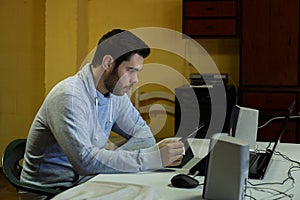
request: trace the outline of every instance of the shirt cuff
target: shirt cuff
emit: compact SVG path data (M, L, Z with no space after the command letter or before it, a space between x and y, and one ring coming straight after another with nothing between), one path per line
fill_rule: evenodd
M153 146L145 149L141 149L140 151L141 155L140 158L142 165L142 171L152 170L164 168L163 167L161 159L160 152L157 144Z

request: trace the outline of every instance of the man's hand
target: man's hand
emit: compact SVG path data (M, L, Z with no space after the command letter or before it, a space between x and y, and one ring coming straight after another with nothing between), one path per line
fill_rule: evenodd
M182 160L184 151L184 144L180 141L173 139L175 140L168 140L160 142L158 145L160 151L162 163L164 167L171 166L176 166L180 164Z

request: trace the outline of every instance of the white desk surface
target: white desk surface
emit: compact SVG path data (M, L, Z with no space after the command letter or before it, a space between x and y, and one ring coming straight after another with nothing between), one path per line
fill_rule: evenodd
M178 171L160 172L145 172L133 174L99 174L87 182L66 191L53 198L57 200L60 199L113 199L117 197L120 199L138 199L145 200L143 199L184 200L202 199L203 184L193 189L187 189L175 188L170 185L170 181L173 176L179 173L186 173L186 170L176 170ZM280 156L276 154L273 158L270 166L263 180L248 180L252 183L259 183L282 182L287 176L287 172L292 163L285 160ZM300 144L290 144L282 143L278 146L277 151L288 156L290 158L294 160L300 161ZM247 189L246 194L250 195L256 199L274 199L274 191L270 191L272 194L267 192L263 192L253 189ZM300 170L299 170L292 173L292 174L295 179L295 183L294 188L288 191L288 194L292 194L295 196L292 199L300 199ZM268 189L266 188L272 188L281 191L285 191L292 186L291 181L289 181L283 185L264 185L259 187L269 191ZM134 198L123 195L128 193L137 194L138 197ZM116 196L103 196L107 191L111 194L115 192ZM198 177L197 178L202 184L204 181L204 177ZM120 192L118 195L117 193L124 188L124 193ZM251 199L250 197L246 197L246 199ZM116 186L115 190L111 189ZM284 195L276 196L277 197L281 197ZM142 193L146 195L141 196ZM284 199L290 199L286 197Z

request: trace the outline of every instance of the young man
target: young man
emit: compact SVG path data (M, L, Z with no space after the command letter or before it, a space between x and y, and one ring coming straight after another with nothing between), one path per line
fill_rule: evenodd
M35 118L29 132L21 177L21 181L32 184L49 187L70 187L79 184L100 173L111 173L136 172L161 168L180 164L183 152L183 142L170 141L157 144L148 126L134 107L126 94L138 80L137 73L142 69L143 61L150 53L149 47L140 39L130 32L116 29L103 36L99 42L92 62L83 67L77 74L64 80L56 85L48 95ZM105 149L111 130L128 139L126 143L120 147L113 150ZM20 192L21 198L44 198L41 196L24 192Z

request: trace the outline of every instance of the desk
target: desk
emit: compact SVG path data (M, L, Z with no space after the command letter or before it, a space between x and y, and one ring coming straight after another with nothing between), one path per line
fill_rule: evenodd
M145 172L133 174L99 174L87 182L66 191L54 197L54 200L67 199L133 199L133 197L125 196L130 193L138 196L136 199L146 200L144 199L185 200L202 199L202 195L203 185L193 189L185 189L175 188L170 185L170 180L175 174L188 172L182 168L175 171L159 172ZM282 182L287 176L287 172L291 164L290 162L285 160L280 155L275 155L267 172L263 181L257 180L250 180L251 183ZM300 161L300 144L291 144L281 143L278 147L277 151L288 156L294 160ZM294 194L294 199L300 199L300 172L299 170L293 173L296 182L294 188L287 193ZM246 194L250 194L257 199L270 199L271 194L269 193L260 192L254 189L247 189ZM289 182L283 186L277 185L271 185L259 186L266 188L274 188L284 192L291 184L291 182ZM201 184L204 182L204 177L197 177ZM259 145L261 148L265 147L265 143ZM108 192L109 192L108 196L102 196ZM246 199L251 199L247 197Z

